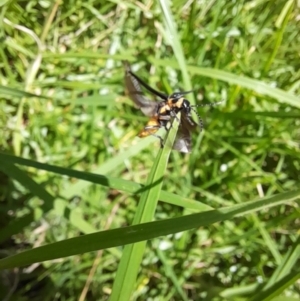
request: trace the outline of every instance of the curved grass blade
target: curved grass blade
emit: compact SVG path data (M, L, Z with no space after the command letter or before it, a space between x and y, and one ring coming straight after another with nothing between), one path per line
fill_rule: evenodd
M300 199L300 190L287 192L268 197L258 200L251 201L216 210L212 210L208 211L165 220L145 223L111 230L103 231L78 237L47 245L13 255L0 260L0 269L4 269L27 265L32 263L55 259L97 250L130 244L184 231L199 227L208 226L214 223L230 219L250 213L287 203L294 202Z
M212 78L221 80L230 84L235 84L245 88L247 88L256 92L263 95L266 95L278 100L279 102L283 103L300 108L300 98L297 96L290 93L277 88L272 87L266 83L262 81L257 80L243 76L238 75L228 72L216 69L210 68L205 68L194 66L188 66L187 68L190 73L194 75L200 75ZM149 59L154 65L165 66L171 66L174 68L178 68L178 64L173 60L169 60Z
M140 194L144 189L144 185L140 184L130 181L108 176L92 173L84 172L62 167L43 163L7 154L1 153L0 151L0 161L8 162L13 164L17 164L38 169L47 171L66 176L71 177L85 181L118 190L134 194ZM208 210L213 209L212 207L203 203L165 191L161 190L159 200L167 203L183 207L188 209L200 211Z
M300 108L300 98L278 88L274 88L262 81L257 80L243 76L237 75L224 71L211 68L202 68L191 66L189 66L188 69L192 74L202 75L221 80L227 82L231 84L235 84L252 90L260 94L267 95L278 100L280 102L293 106Z

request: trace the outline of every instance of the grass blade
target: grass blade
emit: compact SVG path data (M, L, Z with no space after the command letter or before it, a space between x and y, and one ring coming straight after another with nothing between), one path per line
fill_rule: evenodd
M216 222L222 221L250 213L258 211L282 204L296 201L300 199L300 190L282 193L274 196L231 206L226 208L193 214L171 219L140 224L122 228L99 232L69 239L59 242L40 247L17 254L0 260L0 269L4 269L31 264L37 262L59 258L83 253L103 249L130 244L155 238L160 236L177 233L191 229L210 225Z
M251 89L253 91L260 94L269 96L273 98L278 100L279 102L287 104L295 107L300 108L300 101L299 97L288 92L282 90L278 88L274 88L260 80L257 80L243 76L234 74L229 72L215 69L211 68L205 68L194 66L188 66L188 71L193 75L200 75L212 78L221 80L230 84L235 84L245 88ZM178 68L178 64L173 60L154 60L151 62L155 65L164 66L170 66L174 68Z
M300 272L298 271L293 271L277 282L266 291L258 294L249 300L254 301L266 301L273 300L273 298L279 295L288 287L297 281L300 277Z
M185 91L192 90L192 86L189 74L188 73L187 66L182 46L177 30L175 22L169 5L169 1L167 0L160 0L160 4L163 12L164 22L166 29L166 37L169 37L169 41L168 41L172 48L175 56L177 60L179 66L182 73L183 80L184 84ZM193 94L192 93L190 97L192 101L193 104L195 101Z
M158 246L157 253L160 259L164 266L166 275L169 277L178 293L181 297L182 300L187 301L189 300L185 292L182 288L179 280L175 273L173 268L172 265L167 262L167 259L163 251L159 249L159 247Z
M172 127L168 133L165 147L161 149L153 165L144 189L147 189L142 193L140 201L134 218L133 225L138 225L153 220L154 215L163 182L163 178L168 162L169 156L171 151L171 147L174 143L179 123L175 118ZM146 245L146 241L135 244L126 246L123 253L118 269L112 291L111 300L129 300L135 283L142 259Z
M84 172L62 167L43 163L19 157L6 154L0 152L0 160L14 164L19 164L24 166L31 167L41 170L44 170L58 174L79 179L85 181L81 184L85 187L89 184L92 183L126 192L134 194L138 194L144 191L144 185L140 184L130 181L103 175L99 174ZM212 207L203 203L190 199L162 190L160 193L159 200L167 203L187 208L193 210L201 211L213 209Z
M38 95L21 90L0 85L0 95L10 96L15 97L28 97L26 98L33 97L46 99L50 99L52 98L41 95Z

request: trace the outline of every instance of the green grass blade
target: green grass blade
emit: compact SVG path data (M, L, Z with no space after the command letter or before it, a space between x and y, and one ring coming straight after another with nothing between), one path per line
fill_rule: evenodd
M137 211L133 221L133 225L138 225L153 220L163 181L164 174L168 163L169 157L176 135L179 123L175 118L172 127L168 133L164 148L161 149L152 167L138 205ZM126 246L123 253L117 272L113 287L111 298L110 301L123 300L129 300L133 290L144 252L146 245L146 241L144 241L139 243Z
M264 95L266 95L278 100L279 102L283 103L300 108L300 99L296 96L289 93L278 88L274 88L260 80L257 80L243 76L236 75L225 71L208 68L204 68L189 66L188 70L193 74L201 75L221 80L229 83L238 85L242 87L250 89L255 92Z
M299 234L291 249L286 255L283 261L281 266L278 269L279 271L277 275L277 279L279 279L286 275L296 266L300 256L300 239Z
M294 0L290 0L288 1L287 1L282 11L280 16L277 20L275 24L277 25L275 26L280 28L276 34L275 46L274 44L273 49L273 50L266 63L264 67L264 72L268 72L277 54L281 45L283 39L283 35L286 29L289 19L291 16L293 9L293 7L295 2Z
M253 301L268 301L272 300L277 296L281 294L285 289L296 282L300 277L300 271L292 271L287 275L283 278L277 282L266 291L258 294L254 296L254 297L249 300Z
M276 263L279 265L282 261L282 257L280 253L276 244L269 233L268 232L264 225L259 219L256 215L252 215L252 218L254 222L254 224L257 228L260 231L261 235L266 243L266 244L274 258Z
M286 253L283 259L274 272L266 284L263 288L263 292L267 290L271 287L277 282L286 276L293 271L294 267L296 266L300 256L300 238L298 235L298 237L294 243L293 247Z
M160 236L177 233L195 228L207 226L211 224L265 209L282 204L296 201L300 199L300 190L282 193L277 195L224 208L221 209L198 213L171 219L140 224L81 236L29 250L0 260L0 269L11 268L31 264L37 262L59 258L92 251L130 244L155 238Z
M55 207L55 197L48 192L43 186L36 182L31 178L23 171L16 166L8 162L6 162L0 157L0 170L11 178L19 182L22 186L27 188L32 194L37 196L43 201L43 205L38 208L40 209L39 213L40 215L41 211L44 216L47 212ZM9 224L4 228L0 230L0 241L4 241L8 239L11 235L19 233L23 230L23 228L32 222L37 219L37 217L32 210L31 212L21 217L16 217L14 221ZM82 216L77 213L75 208L75 210L70 211L67 215L71 223L74 227L78 229L85 234L95 232L96 228L92 227L89 223L86 222ZM64 216L64 214L67 210L67 205L62 211L61 215Z
M220 294L221 297L225 298L225 300L235 300L234 298L238 296L239 297L241 297L243 295L253 295L256 291L258 289L259 285L258 283L253 283L255 284L243 285L242 285L235 287L230 288L223 290Z
M43 200L44 202L40 208L44 213L48 211L52 208L54 197L43 188L37 183L33 180L23 171L14 165L8 162L6 162L0 157L0 170L12 179L17 181L24 187L28 189ZM27 226L34 221L35 215L33 211L30 212L21 217L16 217L14 221L13 221L4 228L0 230L0 242L5 241L13 235L22 232L23 228Z
M297 96L290 93L277 88L272 87L263 81L257 80L243 76L238 75L225 71L215 69L211 68L205 68L194 66L189 65L187 68L190 73L194 75L201 75L203 76L221 80L230 84L234 84L242 87L247 88L259 94L266 95L278 100L279 102L287 104L295 107L300 108L300 98ZM150 60L154 65L165 66L170 66L174 68L178 68L178 64L173 60L157 60Z
M23 171L14 165L4 161L0 156L0 170L11 178L19 182L20 184L28 189L37 196L43 200L44 200L44 204L42 206L43 210L46 211L50 210L52 208L53 200L54 202L54 197L49 193L40 185L37 183L32 179Z
M174 20L169 4L170 2L167 0L160 0L160 4L163 12L164 22L166 29L166 37L169 37L169 41L168 41L172 48L176 58L182 74L184 86L185 91L192 90L192 86L190 77L187 68L187 66L182 46L178 33L176 23ZM193 94L191 94L190 97L192 101L190 102L194 103L195 101Z
M42 95L38 95L21 90L15 89L17 88L12 88L5 86L0 85L0 95L16 97L27 97L27 98L31 97L47 99L51 99L52 98L48 97Z
M178 277L177 277L171 264L167 262L167 259L163 251L158 248L157 251L158 256L164 266L165 274L169 277L178 293L181 297L182 300L187 301L189 300L188 297L185 292L182 288L179 281Z
M8 240L9 239L14 235L20 233L23 229L31 224L34 220L34 212L32 211L29 213L25 214L21 217L19 217L15 219L8 224L7 223L6 227L0 229L0 243L1 243Z
M142 192L145 186L131 181L121 179L103 175L79 171L63 167L46 164L23 158L6 154L0 152L0 160L14 164L19 164L24 166L31 167L41 170L45 170L51 172L61 175L68 176L85 181L81 184L85 187L89 184L92 183L126 192L134 194L138 194ZM201 211L213 209L212 207L203 203L190 199L162 190L160 193L159 200L167 203L187 208L193 210ZM83 183L88 182L90 183Z

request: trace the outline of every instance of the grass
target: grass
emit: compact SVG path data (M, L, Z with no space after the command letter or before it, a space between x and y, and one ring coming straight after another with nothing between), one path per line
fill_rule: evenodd
M0 117L1 223L0 238L3 255L0 264L14 284L1 287L1 298L48 300L250 300L296 300L299 296L299 249L300 115L299 20L298 1L198 1L161 1L157 2L117 1L106 2L77 0L69 2L56 1L2 2L0 34ZM168 146L162 150L154 137L140 139L135 136L148 120L133 105L124 93L122 60L129 60L134 71L156 89L167 92L196 89L189 99L192 103L224 100L223 105L199 111L204 120L205 132L193 134L193 152L187 156L171 150ZM176 128L175 124L168 136L174 139Z

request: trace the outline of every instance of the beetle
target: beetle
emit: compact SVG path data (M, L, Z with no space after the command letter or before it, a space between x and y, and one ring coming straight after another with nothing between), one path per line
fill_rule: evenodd
M132 71L128 62L124 62L125 70L125 86L130 98L140 109L143 113L143 114L151 118L137 136L143 138L151 135L157 137L160 141L162 148L163 146L163 138L155 134L162 126L168 131L172 123L172 119L177 117L177 113L181 112L179 123L179 127L173 147L174 150L185 153L191 152L192 146L191 137L191 133L200 127L201 132L203 129L203 122L200 116L196 110L197 107L204 106L211 106L219 104L220 102L204 104L191 105L189 101L184 96L194 91L177 92L173 93L169 96L154 89ZM152 101L145 97L144 97L141 86L142 86L153 94L163 100L159 102ZM199 120L199 124L193 120L192 111L194 111Z

